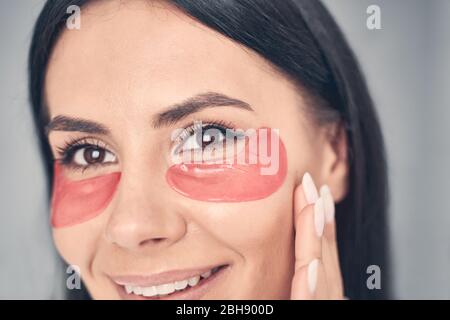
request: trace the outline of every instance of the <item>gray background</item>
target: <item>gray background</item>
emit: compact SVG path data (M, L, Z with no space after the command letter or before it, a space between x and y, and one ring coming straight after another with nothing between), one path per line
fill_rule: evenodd
M447 194L450 189L450 171L447 167L450 162L449 133L450 105L450 0L325 0L353 47L367 76L370 88L378 108L387 145L392 193L390 223L394 269L393 280L395 298L431 298L450 299L450 200ZM26 91L26 57L33 23L44 1L40 0L0 0L0 39L1 43L0 68L0 178L0 298L58 298L61 292L58 280L61 276L49 231L43 174L28 109ZM372 3L381 7L382 30L369 31L366 27L366 9Z

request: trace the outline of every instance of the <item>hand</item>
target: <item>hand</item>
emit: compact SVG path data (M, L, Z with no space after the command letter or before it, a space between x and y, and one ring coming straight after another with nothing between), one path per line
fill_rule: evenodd
M301 185L296 188L294 195L294 217L295 239L295 272L292 282L291 299L343 299L343 286L339 263L336 239L336 229L334 215L335 211L333 198L327 185L321 186L319 195L315 185L310 175L306 173L303 178Z

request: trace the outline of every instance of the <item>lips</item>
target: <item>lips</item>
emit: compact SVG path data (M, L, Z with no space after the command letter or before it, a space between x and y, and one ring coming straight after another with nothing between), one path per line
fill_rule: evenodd
M209 267L193 270L171 271L148 276L122 276L110 277L116 283L120 296L125 299L199 299L217 279L227 269L228 265L220 265L213 267Z

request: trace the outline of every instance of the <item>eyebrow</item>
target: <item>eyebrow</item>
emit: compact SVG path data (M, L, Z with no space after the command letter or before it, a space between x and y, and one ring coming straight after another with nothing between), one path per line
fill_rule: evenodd
M206 108L219 107L224 107L228 106L249 111L254 111L248 103L216 92L208 92L193 96L179 103L172 105L166 110L155 115L152 122L153 128L159 128L163 126L169 126L185 118L191 114L198 112ZM52 131L74 131L95 134L107 135L111 132L107 127L100 123L94 121L66 116L62 115L58 115L51 120L45 127L45 131L47 135Z
M249 111L254 111L249 104L238 99L232 98L220 93L212 92L205 93L202 93L187 99L180 103L171 106L165 111L155 115L153 122L153 127L157 128L171 125L192 114L200 111L206 108L219 107L223 107L228 106Z
M45 127L45 131L47 135L52 131L76 131L94 134L108 135L110 131L108 128L101 124L96 122L79 118L74 118L62 115L58 115L51 120Z

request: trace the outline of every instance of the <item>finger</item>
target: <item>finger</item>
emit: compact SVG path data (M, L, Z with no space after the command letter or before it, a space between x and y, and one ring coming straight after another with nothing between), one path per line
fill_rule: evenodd
M324 203L325 219L326 223L325 225L324 234L327 240L334 245L336 245L336 239L335 218L334 220L335 212L335 206L333 198L330 189L327 185L323 185L320 189L320 197L323 199Z
M295 272L292 285L292 297L306 297L306 293L311 289L310 285L308 289L308 281L314 274L316 280L319 267L314 260L320 261L322 254L322 247L321 240L324 229L324 221L325 221L323 200L318 197L317 190L310 175L307 172L302 179L302 184L296 189L294 197L295 229Z
M295 193L294 209L296 213L295 230L295 258L296 268L304 266L308 264L314 259L321 259L321 240L324 229L324 223L325 221L323 200L318 197L318 193L315 185L311 177L308 173L305 173L300 187L298 187ZM306 200L306 205L304 205L303 200Z
M327 289L328 299L332 299L337 300L342 299L343 294L342 281L339 265L335 263L334 255L334 251L332 247L328 241L324 237L322 241L322 262L324 266Z
M314 299L317 280L318 264L319 259L315 259L307 265L296 269L292 282L291 293L291 300L309 300Z
M343 287L339 261L337 242L336 238L335 209L334 201L330 190L328 186L326 184L320 188L320 196L323 200L324 204L325 222L323 242L323 261L327 277L330 298L335 299L342 299L343 295Z
M329 299L329 295L328 284L326 278L326 274L324 266L321 260L317 259L313 259L309 264L298 269L295 274L292 283L291 300L309 300L316 299L318 300Z
M297 218L302 211L307 205L315 203L319 196L315 185L309 173L305 173L302 180L301 184L296 188L294 196L294 227L296 227ZM305 192L305 188L306 189L308 193Z

